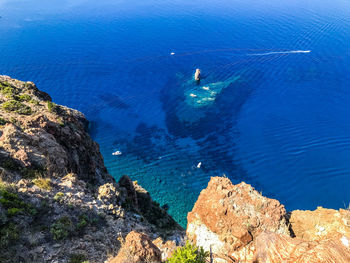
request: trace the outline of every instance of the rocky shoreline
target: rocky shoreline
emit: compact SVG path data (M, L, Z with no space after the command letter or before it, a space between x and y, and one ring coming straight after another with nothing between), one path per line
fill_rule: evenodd
M320 208L314 211L288 211L276 200L264 197L251 186L244 183L233 185L228 178L214 176L200 195L189 216L186 232L152 199L147 191L126 175L117 182L107 172L98 146L87 133L88 122L82 113L53 103L49 95L41 91L31 82L19 81L0 75L0 262L110 262L114 263L145 262L165 262L175 249L188 240L210 252L209 262L350 262L350 211L346 209L337 210Z

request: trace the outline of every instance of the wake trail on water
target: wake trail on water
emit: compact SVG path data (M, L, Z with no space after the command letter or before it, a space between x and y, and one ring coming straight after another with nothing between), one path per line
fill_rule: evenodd
M294 50L290 51L283 51L269 52L263 53L249 54L246 55L250 56L264 56L278 54L292 54L305 53L309 53L312 51L310 50Z

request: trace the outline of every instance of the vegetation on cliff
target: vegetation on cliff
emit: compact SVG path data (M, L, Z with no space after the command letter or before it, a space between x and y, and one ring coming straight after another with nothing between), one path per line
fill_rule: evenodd
M41 91L32 83L15 80L5 76L0 76L0 245L0 262L81 262L85 261L102 262L117 254L126 235L133 229L138 229L153 236L167 238L177 236L182 237L185 233L168 214L153 201L147 191L133 182L126 176L118 183L109 175L104 165L98 146L87 133L88 122L82 113L53 103L49 95Z
M201 247L196 247L198 246L191 244L188 240L185 245L176 249L171 257L168 258L167 262L170 263L206 263L209 256L209 252L203 251L205 250Z

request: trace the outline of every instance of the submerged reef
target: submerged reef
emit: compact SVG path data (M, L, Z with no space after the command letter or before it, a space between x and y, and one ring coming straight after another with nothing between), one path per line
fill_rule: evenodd
M182 74L177 74L175 78L169 81L162 91L160 98L166 115L166 125L169 133L174 136L179 137L191 137L195 139L200 139L205 137L214 132L218 133L234 123L242 106L260 82L254 83L252 77L259 80L262 76L259 72L251 69L246 71L238 72L222 81L218 81L219 78L213 74L205 77L199 83L188 77Z

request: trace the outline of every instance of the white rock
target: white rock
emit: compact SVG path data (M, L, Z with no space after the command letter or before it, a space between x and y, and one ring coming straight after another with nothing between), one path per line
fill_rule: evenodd
M341 239L341 241L343 244L345 246L349 248L349 239L348 241L347 237L343 236Z

